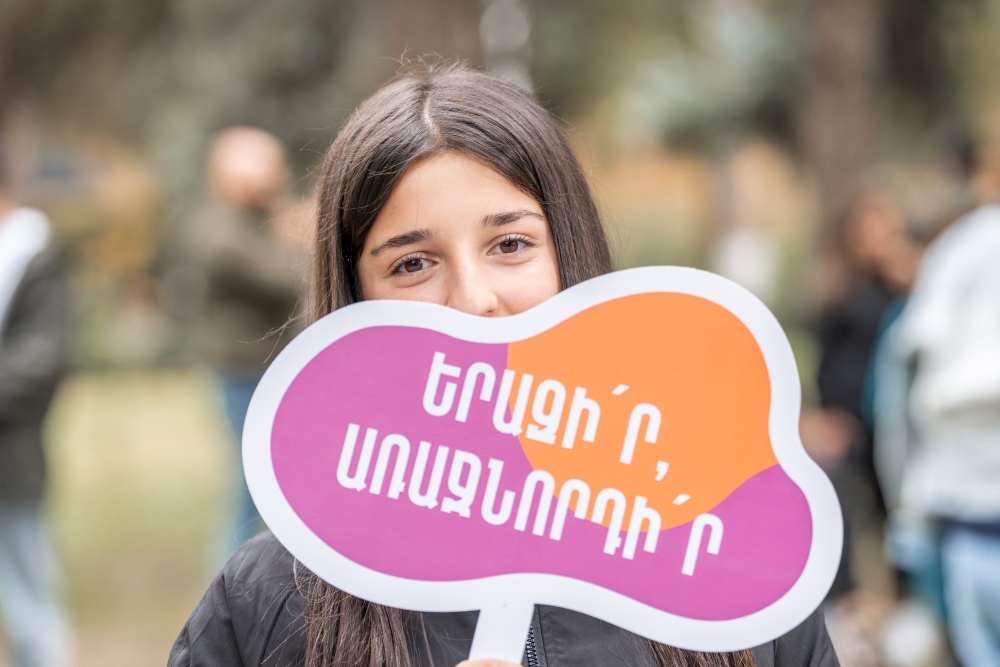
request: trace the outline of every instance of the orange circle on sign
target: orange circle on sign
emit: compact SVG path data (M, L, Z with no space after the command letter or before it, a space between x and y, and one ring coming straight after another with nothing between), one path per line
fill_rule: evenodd
M751 476L777 463L769 439L770 384L764 358L752 334L737 317L718 304L695 296L676 293L646 293L605 302L580 313L537 336L509 345L507 368L533 375L535 386L547 379L559 380L566 388L566 400L555 444L545 444L520 435L520 442L533 468L551 472L559 489L566 479L585 480L594 495L604 488L617 488L630 500L638 495L648 498L648 505L660 513L663 529L681 525L712 509ZM575 388L579 387L600 405L600 418L594 443L584 442L582 421L572 448L561 446ZM654 444L644 440L648 417L642 423L630 464L620 461L633 407L645 403L657 407L662 419ZM524 429L533 422L529 402Z

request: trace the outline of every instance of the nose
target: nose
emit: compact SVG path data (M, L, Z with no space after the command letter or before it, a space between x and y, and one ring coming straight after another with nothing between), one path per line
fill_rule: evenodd
M473 264L464 264L456 267L451 276L447 300L445 305L465 313L481 316L501 316L500 307L501 303L496 290L488 275Z

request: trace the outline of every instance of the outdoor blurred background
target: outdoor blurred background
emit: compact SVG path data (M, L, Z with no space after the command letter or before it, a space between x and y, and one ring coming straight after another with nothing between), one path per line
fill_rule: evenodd
M219 129L236 124L261 127L281 139L293 166L288 233L307 235L316 166L347 114L407 61L433 54L501 72L525 86L563 122L599 197L620 267L674 263L716 270L748 286L777 313L796 349L807 406L818 406L819 314L860 265L845 258L844 226L860 200L903 222L909 250L898 256L896 294L904 294L923 243L1000 184L1000 0L141 0L0 0L0 127L5 163L16 198L46 212L69 258L75 306L72 373L62 386L48 421L50 474L47 504L82 666L164 665L170 645L216 569L211 547L228 515L234 453L214 379L195 355L180 230L205 195L204 167L210 142ZM874 509L853 525L852 555L858 588L842 618L838 648L846 665L900 664L888 644L941 641L921 634L886 640L898 606L899 580L884 558L881 524ZM822 459L825 422L805 434ZM970 151L979 157L973 183L967 170ZM933 664L949 664L946 647L939 646Z

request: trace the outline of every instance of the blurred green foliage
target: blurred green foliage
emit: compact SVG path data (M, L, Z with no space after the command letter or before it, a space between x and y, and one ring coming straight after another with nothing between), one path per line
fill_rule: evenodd
M486 0L0 0L0 134L32 185L25 198L49 211L74 258L81 311L78 359L87 366L183 361L183 338L162 310L162 276L172 261L174 229L203 195L203 161L212 134L230 124L253 124L276 134L290 150L299 195L311 193L312 171L347 114L407 60L430 55L483 64L479 19ZM968 137L1000 146L995 109L1000 96L995 70L1000 58L1000 0L534 0L530 2L531 36L524 55L539 100L565 121L602 198L622 265L678 263L706 266L712 240L731 224L725 170L748 142L766 139L798 170L789 205L779 203L756 217L779 219L783 264L777 309L789 323L808 320L808 269L821 213L798 199L823 196L830 176L809 171L803 100L809 86L838 86L850 72L809 69L816 45L862 39L837 23L809 22L815 7L873 7L882 25L873 35L876 57L872 85L871 140L846 172L866 172L867 182L879 183L886 164L894 179L947 161L955 141ZM697 157L636 192L629 165L678 165L677 155ZM659 161L642 161L659 150L671 153Z

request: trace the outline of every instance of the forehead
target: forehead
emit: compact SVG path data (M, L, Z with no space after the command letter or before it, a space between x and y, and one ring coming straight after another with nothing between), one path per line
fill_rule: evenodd
M543 214L542 208L534 198L515 187L507 178L482 161L459 153L449 152L431 156L410 167L397 184L377 218L366 240L366 245L370 245L377 237L398 232L404 228L419 228L437 229L444 225L478 223L487 215L514 209L524 209Z
M516 197L534 200L514 186L507 178L485 162L461 153L445 152L428 157L409 168L391 194L390 199L409 200L432 194L436 201L447 200L453 202L473 204L481 202L485 203L497 198ZM425 201L425 205L434 203L434 201Z

